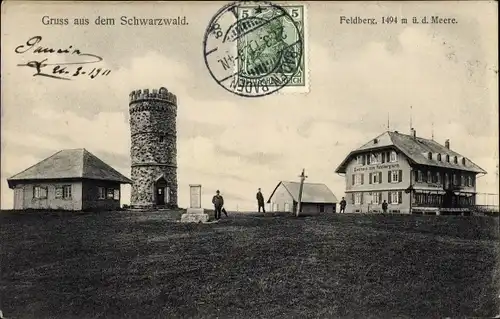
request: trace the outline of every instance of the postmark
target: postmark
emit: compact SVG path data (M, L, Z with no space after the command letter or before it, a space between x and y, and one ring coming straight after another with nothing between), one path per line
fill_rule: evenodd
M304 6L299 4L281 6L267 2L256 2L246 1L229 4L220 9L210 22L205 33L204 42L204 57L207 68L214 80L222 87L232 93L247 97L256 97L268 95L286 88L306 86L306 80L304 48Z

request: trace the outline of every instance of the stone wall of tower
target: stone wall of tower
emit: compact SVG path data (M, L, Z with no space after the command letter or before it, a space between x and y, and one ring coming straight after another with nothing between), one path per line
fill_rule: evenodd
M137 90L130 93L130 101L129 105L131 136L131 178L133 182L131 194L131 207L150 207L155 205L155 185L157 180L162 177L165 179L170 190L170 200L168 204L173 207L177 207L177 166L176 127L177 101L176 96L163 87L158 90Z

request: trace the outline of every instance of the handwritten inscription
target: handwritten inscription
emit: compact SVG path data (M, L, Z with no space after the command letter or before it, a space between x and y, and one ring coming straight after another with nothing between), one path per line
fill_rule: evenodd
M25 44L20 45L15 48L15 53L22 55L28 53L39 55L44 55L49 56L29 61L25 63L18 64L16 66L33 68L35 72L32 76L40 76L54 79L65 80L70 80L74 77L88 76L91 80L98 76L108 76L112 71L108 69L83 67L86 65L100 62L104 59L97 55L83 52L71 45L63 48L54 48L38 46L42 40L42 36L34 36L27 40ZM48 60L53 57L63 57L70 62L53 62Z
M358 167L354 168L354 172L367 171L377 170L388 169L395 169L400 167L400 165L398 164L381 164L377 165L369 166Z

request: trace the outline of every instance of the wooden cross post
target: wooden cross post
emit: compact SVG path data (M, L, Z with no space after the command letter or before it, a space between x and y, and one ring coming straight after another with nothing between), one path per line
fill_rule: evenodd
M303 169L302 173L298 176L301 178L300 183L298 198L298 201L296 215L298 217L301 210L301 203L302 199L303 187L304 181L307 177L305 174L305 169Z

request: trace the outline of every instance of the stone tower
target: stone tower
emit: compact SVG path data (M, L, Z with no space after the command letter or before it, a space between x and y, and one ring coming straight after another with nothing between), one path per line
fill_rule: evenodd
M131 91L129 104L131 137L131 178L133 182L131 193L131 206L136 208L157 207L177 208L177 167L176 126L177 104L176 96L163 87L158 90L154 88L151 93L148 89Z

